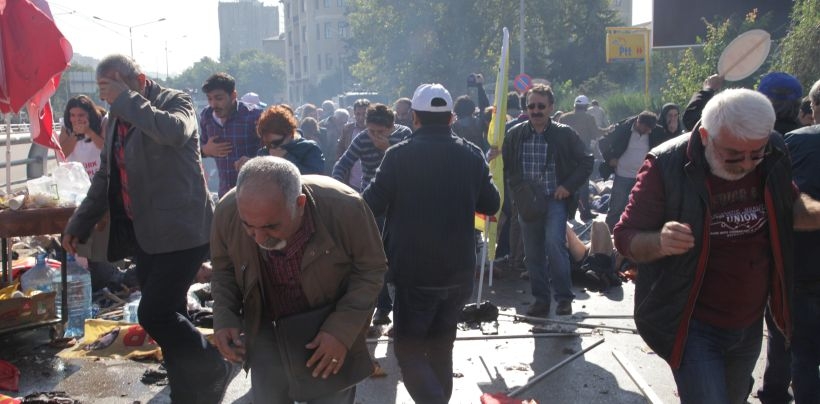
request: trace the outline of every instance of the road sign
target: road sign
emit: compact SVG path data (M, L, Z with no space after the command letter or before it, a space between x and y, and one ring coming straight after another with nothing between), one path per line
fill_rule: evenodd
M530 76L524 73L522 73L515 76L513 83L514 88L520 93L523 93L529 90L532 86L532 80Z
M621 61L645 60L648 50L648 30L624 29L608 28L606 39L606 62Z

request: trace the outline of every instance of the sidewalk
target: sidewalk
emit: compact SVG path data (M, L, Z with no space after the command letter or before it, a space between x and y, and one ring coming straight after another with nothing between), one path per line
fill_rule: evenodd
M529 338L463 341L456 341L454 351L454 372L460 376L455 378L452 403L478 403L481 392L502 392L525 384L531 378L602 338L605 342L563 367L524 393L519 398L534 398L542 403L646 403L644 396L612 354L615 349L626 358L664 403L678 402L671 373L665 362L652 353L637 334L622 331L596 330L566 326L550 326L548 332L575 331L586 334L580 337ZM57 350L48 346L48 330L43 329L0 337L0 358L11 362L21 370L20 391L16 393L1 391L5 395L20 396L39 391L64 390L73 398L86 403L170 403L167 386L144 385L139 380L144 370L157 368L157 364L113 359L89 360L63 360L55 356ZM386 377L369 379L359 385L356 402L362 404L413 403L401 381L399 370L390 343L371 344L371 351L386 373ZM634 285L626 284L605 294L575 288L574 315L549 318L579 322L586 315L631 315ZM495 280L492 288L484 287L484 296L506 313L523 312L531 300L528 282L508 273L504 278ZM230 384L224 403L250 403L250 378L240 371ZM511 317L500 316L498 323L498 335L528 335L533 325L513 321ZM619 327L635 327L631 319L586 319L584 324L604 324ZM764 364L766 337L755 373L755 390L759 387ZM458 337L482 335L480 330L461 330Z

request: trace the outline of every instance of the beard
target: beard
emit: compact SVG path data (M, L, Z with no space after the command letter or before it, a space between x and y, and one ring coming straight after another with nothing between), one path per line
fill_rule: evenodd
M280 251L284 249L287 245L287 241L275 238L270 237L263 243L257 243L258 247L266 251Z
M753 171L762 160L757 160L752 169L746 171L743 167L738 167L734 169L726 167L721 158L717 157L714 151L714 147L710 144L705 147L705 156L711 172L715 176L728 181L736 181L741 179Z

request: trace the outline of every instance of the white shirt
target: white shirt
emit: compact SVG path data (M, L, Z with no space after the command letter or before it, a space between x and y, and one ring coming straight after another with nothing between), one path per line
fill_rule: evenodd
M649 150L649 133L641 136L633 127L627 148L618 160L617 166L615 172L617 176L628 178L636 178L638 170L640 169Z
M78 141L75 146L71 154L65 159L68 161L81 163L84 167L89 176L89 179L93 178L94 174L99 170L101 161L100 156L101 150L97 148L93 141L87 141L87 138Z

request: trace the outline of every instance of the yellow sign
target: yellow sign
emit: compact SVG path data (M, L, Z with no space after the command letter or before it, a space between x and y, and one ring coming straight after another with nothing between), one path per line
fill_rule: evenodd
M607 42L606 51L606 62L641 60L646 58L648 50L648 31L630 31L608 30L606 38Z

